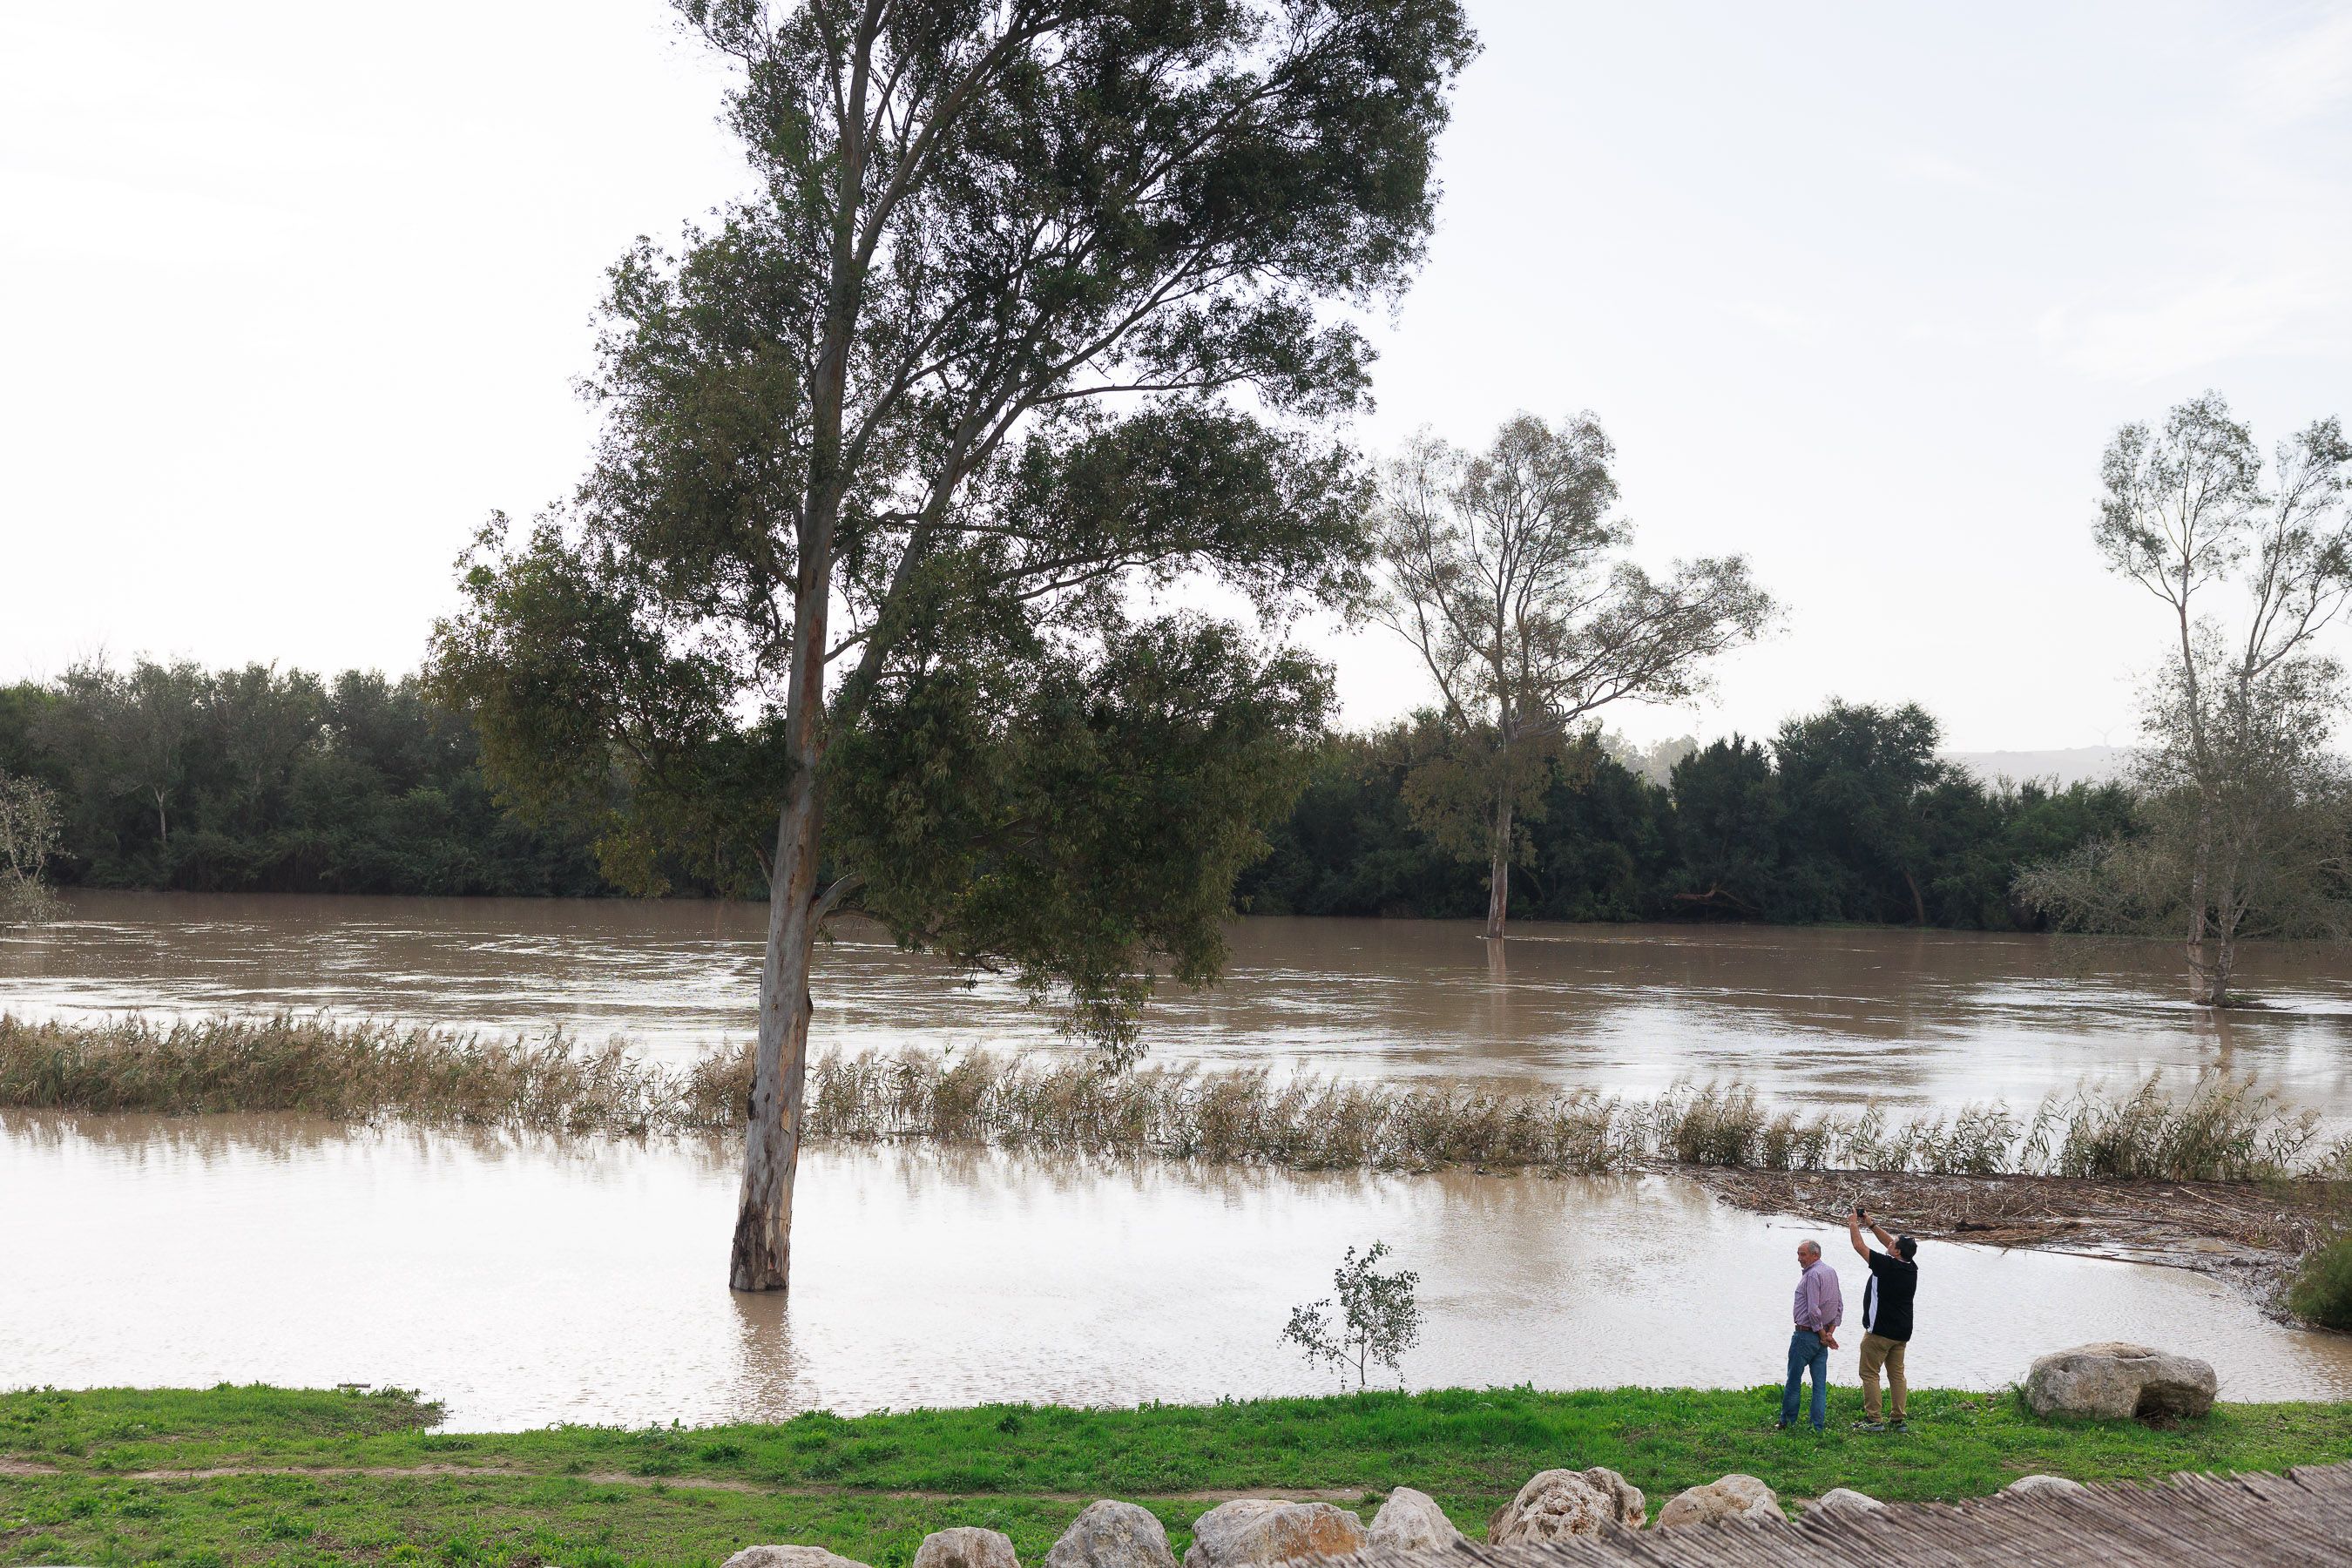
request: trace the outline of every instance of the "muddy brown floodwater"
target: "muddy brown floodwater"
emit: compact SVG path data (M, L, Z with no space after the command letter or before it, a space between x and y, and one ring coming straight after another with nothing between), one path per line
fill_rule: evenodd
M1676 1180L1290 1173L1147 1161L1110 1166L938 1148L824 1149L803 1166L791 1300L731 1295L721 1276L736 1180L731 1151L717 1142L562 1141L335 1127L283 1117L87 1118L0 1112L0 1384L397 1383L445 1398L458 1426L782 1417L796 1411L1023 1400L1118 1404L1331 1389L1277 1342L1290 1306L1326 1295L1342 1247L1384 1238L1422 1278L1425 1343L1403 1365L1412 1385L1748 1385L1778 1378L1798 1238L1821 1235L1857 1303L1863 1271L1842 1237L1738 1213ZM2094 1338L2155 1338L2216 1361L2229 1398L2352 1397L2352 1339L2281 1330L2228 1289L2193 1273L2055 1255L1936 1245L1925 1250L1911 1375L1924 1385L2001 1387L2042 1351ZM1851 1342L1832 1371L1853 1384Z
M1157 1059L1297 1068L1343 1074L1480 1078L1651 1093L1678 1079L1738 1078L1807 1107L1865 1100L1941 1109L2000 1097L2018 1105L2083 1082L2126 1087L2154 1072L2183 1079L2208 1066L2252 1073L2287 1097L2352 1126L2352 960L2341 947L2252 943L2246 973L2266 1006L2216 1023L2182 1005L2176 956L2168 945L1886 930L1664 926L1522 926L1496 966L1469 922L1262 919L1236 924L1227 981L1207 993L1166 992L1153 1005L1146 1034ZM655 1055L679 1059L750 1032L762 916L751 904L79 894L67 921L36 935L0 934L0 1007L24 1015L327 1009L501 1032L562 1027L592 1042L619 1035ZM898 952L872 930L852 928L820 955L816 1027L819 1043L851 1048L973 1045L1040 1051L1065 1048L1055 1028L999 980L967 988L933 961Z
M1404 1368L1412 1384L1754 1384L1778 1376L1799 1223L1740 1213L1677 1178L1329 1174L1081 1162L938 1148L819 1149L803 1167L791 1301L731 1296L721 1275L736 1174L724 1142L547 1140L336 1126L278 1117L140 1118L3 1113L0 1134L0 1385L396 1383L446 1399L460 1426L711 1420L1003 1399L1133 1403L1328 1388L1277 1343L1290 1306L1327 1294L1340 1249L1383 1238L1422 1277L1427 1338ZM1228 983L1157 1003L1147 1035L1158 1059L1654 1091L1678 1079L1737 1078L1805 1107L1880 1100L1927 1109L2225 1067L2352 1122L2352 963L2317 948L2256 948L2249 970L2269 1006L2218 1026L2182 1006L2166 949L1886 931L1527 927L1495 963L1468 924L1255 919L1237 925ZM679 1060L749 1029L760 911L721 904L78 895L60 925L0 938L0 1008L28 1016L322 1010L505 1033L557 1028ZM1913 1373L1924 1384L1998 1388L2043 1350L2099 1338L2150 1339L2215 1361L2228 1398L2352 1398L2352 1340L2272 1324L2243 1295L2188 1270L1938 1243L1926 1253ZM972 986L856 930L822 955L817 1034L833 1047L1068 1048L1001 983ZM1859 1260L1825 1237L1858 1302Z

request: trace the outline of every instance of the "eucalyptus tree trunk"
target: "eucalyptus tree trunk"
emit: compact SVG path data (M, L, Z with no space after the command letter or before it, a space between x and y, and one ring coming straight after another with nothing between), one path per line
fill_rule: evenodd
M785 717L785 749L791 772L780 814L760 996L758 1037L746 1120L745 1162L730 1268L730 1287L744 1291L788 1290L793 1195L804 1118L807 1046L813 1006L809 982L815 940L824 914L818 898L828 622L833 584L833 551L842 500L843 437L847 362L859 304L854 217L866 151L861 137L865 78L862 60L844 125L824 332L812 384L809 481L797 527L797 567Z
M804 1116L807 1045L813 1008L809 980L819 915L816 894L821 818L819 721L823 703L823 587L817 589L816 635L794 641L786 742L792 763L772 870L768 927L760 990L757 1042L746 1115L744 1166L730 1267L730 1288L747 1292L788 1289L793 1195Z

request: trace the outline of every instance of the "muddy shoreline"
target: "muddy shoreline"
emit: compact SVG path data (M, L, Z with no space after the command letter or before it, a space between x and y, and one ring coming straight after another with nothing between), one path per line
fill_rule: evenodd
M1847 1170L1778 1171L1677 1165L1672 1169L1707 1189L1717 1200L1748 1212L1796 1217L1842 1230L1850 1206L1859 1200L1881 1225L1927 1239L2047 1251L2187 1269L2212 1276L2245 1294L2274 1320L2311 1328L2286 1311L2284 1289L2304 1254L2352 1224L2352 1181L2290 1180L2256 1183L2122 1180L2024 1175L1960 1176Z

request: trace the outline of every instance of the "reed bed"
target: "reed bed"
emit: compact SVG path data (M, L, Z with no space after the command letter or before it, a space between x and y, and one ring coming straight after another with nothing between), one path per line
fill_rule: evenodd
M1770 1105L1748 1085L1679 1085L1651 1100L1571 1090L1543 1093L1160 1066L1108 1075L1078 1056L1006 1057L961 1050L943 1053L820 1055L809 1066L808 1133L814 1142L869 1142L918 1139L1093 1154L1139 1154L1303 1169L1420 1170L1455 1165L1612 1174L1671 1163L1769 1171L1848 1169L1948 1175L2045 1174L2125 1180L2238 1180L2352 1175L2352 1140L2320 1147L2316 1113L2294 1110L2250 1081L2210 1073L2179 1093L2152 1079L2122 1097L2085 1089L2045 1100L2024 1119L1998 1103L1896 1121L1881 1107L1805 1114ZM385 1119L562 1133L646 1134L730 1131L739 1125L749 1086L749 1052L735 1047L678 1069L641 1061L618 1044L590 1050L559 1035L503 1041L432 1029L290 1015L179 1022L32 1023L0 1015L0 1107L98 1112L292 1111L352 1121Z
M354 1121L383 1118L550 1132L646 1134L723 1127L740 1118L748 1074L741 1065L716 1056L681 1071L644 1063L618 1043L590 1050L557 1033L536 1038L491 1039L432 1028L282 1014L265 1017L152 1022L137 1016L93 1024L26 1021L0 1014L0 1107L98 1112L204 1113L294 1112Z

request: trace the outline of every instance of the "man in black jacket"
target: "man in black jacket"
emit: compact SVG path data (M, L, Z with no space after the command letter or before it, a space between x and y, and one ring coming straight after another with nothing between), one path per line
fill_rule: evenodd
M1864 1397L1864 1420L1855 1424L1856 1429L1869 1432L1905 1431L1907 1392L1905 1358L1913 1326L1913 1307L1917 1278L1915 1238L1909 1236L1892 1237L1857 1205L1849 1215L1849 1238L1870 1269L1861 1319L1864 1331L1860 1345L1859 1372ZM1879 1381L1881 1367L1887 1373L1892 1397L1890 1420L1882 1422ZM1874 1251L1864 1240L1861 1230L1866 1225L1885 1251Z

